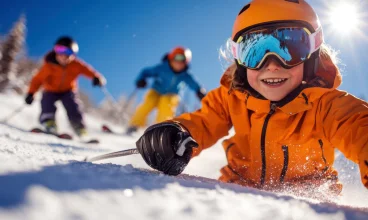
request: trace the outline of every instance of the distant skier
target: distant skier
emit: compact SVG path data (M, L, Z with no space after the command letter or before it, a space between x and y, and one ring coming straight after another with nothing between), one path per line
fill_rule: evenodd
M83 117L79 105L79 101L76 96L77 84L77 77L82 74L91 79L93 86L103 86L105 83L105 79L97 72L85 63L76 57L76 55L79 49L77 44L71 37L65 36L59 38L56 42L52 51L45 56L44 64L39 71L33 78L30 84L29 90L25 100L28 105L32 104L34 95L42 86L44 90L41 102L41 109L40 122L43 126L46 132L57 133L57 127L55 119L56 107L55 102L60 100L65 108L72 127L78 136L84 136L86 133L85 125L83 121Z
M153 67L147 68L143 70L136 80L136 84L137 88L145 88L147 84L146 79L149 78L153 78L154 80L152 87L147 93L143 102L137 109L130 122L130 126L128 128L126 133L129 134L136 131L138 127L144 126L149 113L155 108L157 108L157 113L156 122L161 122L174 117L176 109L179 103L179 99L178 95L181 85L183 82L189 86L189 88L196 92L199 99L202 99L205 95L205 91L193 78L188 72L190 62L192 55L190 50L182 47L175 47L169 54L165 55L163 61L159 64Z
M338 179L338 173L333 167L335 159L335 149L340 150L345 156L359 165L362 182L368 189L368 103L336 88L342 83L342 78L337 66L333 61L333 55L324 44L322 28L317 15L311 6L304 0L293 1L289 0L253 0L240 11L234 24L231 42L235 63L228 68L222 78L220 87L208 93L202 101L202 109L192 113L187 113L168 121L149 127L135 145L148 165L167 174L174 175L180 174L192 158L228 134L229 129L233 128L236 134L222 142L228 164L221 169L221 181L272 191L290 191L297 195L312 197L324 200L340 194L343 186Z

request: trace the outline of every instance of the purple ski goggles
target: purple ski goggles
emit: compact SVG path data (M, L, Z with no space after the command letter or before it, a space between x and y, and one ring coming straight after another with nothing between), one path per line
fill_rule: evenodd
M65 55L70 56L74 54L75 54L73 50L65 46L59 45L55 45L54 48L55 53L57 54L61 54Z

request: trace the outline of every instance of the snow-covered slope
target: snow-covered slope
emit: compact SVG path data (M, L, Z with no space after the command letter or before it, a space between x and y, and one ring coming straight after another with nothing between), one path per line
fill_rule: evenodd
M165 176L150 170L139 155L107 160L100 163L79 162L85 157L134 147L138 134L134 138L100 133L100 128L103 120L95 116L87 115L86 120L91 136L96 137L102 142L98 145L88 145L75 140L62 140L49 135L28 133L27 130L37 125L39 106L36 102L33 106L27 107L16 117L10 120L8 124L0 124L0 219L171 219L316 219L368 219L368 191L360 184L359 171L356 166L339 155L336 164L340 172L340 178L345 184L343 195L337 202L341 205L324 204L283 195L277 195L231 184L220 183L215 180L219 175L218 169L226 163L222 147L218 144L191 161L184 174L178 177ZM10 112L23 104L21 97L0 95L1 116L6 117ZM63 108L58 109L58 119L60 130L69 132L68 123Z

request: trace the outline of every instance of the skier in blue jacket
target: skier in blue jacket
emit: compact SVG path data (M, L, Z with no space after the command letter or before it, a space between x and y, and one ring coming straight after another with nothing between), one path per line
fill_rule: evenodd
M147 85L146 78L153 78L154 80L153 84L146 94L143 102L138 107L129 124L127 131L128 134L136 131L140 127L145 126L148 115L155 108L157 108L157 112L156 123L171 119L174 115L179 102L179 98L178 94L184 82L191 90L196 91L197 97L201 100L205 95L205 91L193 78L188 72L189 66L188 66L191 60L191 51L182 47L177 47L164 57L163 62L153 67L144 69L136 79L136 84L137 88L145 88Z

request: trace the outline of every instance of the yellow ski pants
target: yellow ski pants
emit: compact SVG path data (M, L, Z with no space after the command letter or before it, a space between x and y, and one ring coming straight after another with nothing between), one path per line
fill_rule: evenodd
M146 94L144 100L138 107L130 122L130 126L141 127L146 126L146 121L148 116L153 109L157 107L156 123L158 123L166 120L171 119L175 116L176 109L179 103L179 96L175 94L166 95L162 95L151 89Z

